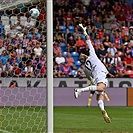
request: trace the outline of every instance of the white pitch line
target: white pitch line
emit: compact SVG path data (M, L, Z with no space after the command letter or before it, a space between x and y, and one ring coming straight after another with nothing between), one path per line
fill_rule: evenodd
M5 130L0 129L1 132L4 133L12 133L14 132L10 132Z

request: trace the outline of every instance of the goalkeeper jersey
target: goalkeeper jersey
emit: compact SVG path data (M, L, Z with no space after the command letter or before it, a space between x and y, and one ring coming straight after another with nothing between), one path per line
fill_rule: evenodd
M90 40L86 40L86 42L89 47L89 56L86 60L85 63L85 67L86 71L85 69L86 76L92 76L90 77L95 78L99 75L97 74L104 73L105 73L106 76L108 73L108 71L105 66L99 59L97 56L93 47Z

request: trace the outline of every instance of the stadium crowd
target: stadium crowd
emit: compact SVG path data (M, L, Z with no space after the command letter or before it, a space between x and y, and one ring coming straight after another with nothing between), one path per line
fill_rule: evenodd
M123 0L116 1L104 0L53 0L53 26L54 30L53 41L53 48L54 58L53 56L54 66L53 71L54 77L77 77L81 78L85 77L83 69L84 66L80 63L79 59L79 55L82 53L88 55L89 49L85 42L85 38L81 31L80 27L77 25L80 23L87 27L87 33L90 35L92 43L95 49L96 53L100 59L106 66L110 73L109 77L133 77L133 15L132 6ZM21 11L17 8L11 11L6 9L6 12L0 12L1 15L6 15L10 17L15 14L17 15L17 20L14 25L10 24L10 33L5 35L5 31L1 34L0 49L0 76L3 77L11 76L14 77L46 77L46 44L46 4L45 0L41 3L37 3L38 10L40 8L40 14L35 24L28 15L29 8L35 7L35 5L26 6ZM24 24L21 24L21 16L26 16L27 18Z

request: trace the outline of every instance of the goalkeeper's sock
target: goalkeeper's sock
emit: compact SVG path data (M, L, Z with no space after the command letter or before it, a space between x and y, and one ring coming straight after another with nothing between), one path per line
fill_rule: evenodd
M98 100L98 104L102 112L103 110L104 112L104 102L102 100Z
M80 92L93 91L95 91L97 90L97 86L91 85L93 86L90 86L83 88L77 90Z
M90 106L92 99L93 98L88 98L88 106Z

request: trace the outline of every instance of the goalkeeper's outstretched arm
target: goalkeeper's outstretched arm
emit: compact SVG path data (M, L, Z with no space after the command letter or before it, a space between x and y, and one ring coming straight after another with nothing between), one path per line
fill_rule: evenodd
M82 28L83 32L84 36L85 35L86 40L90 40L90 36L88 35L86 31L86 27L82 27L84 26L81 24L78 25Z
M96 56L96 54L91 42L90 37L87 33L86 31L86 27L82 27L84 26L81 24L78 25L82 28L83 32L84 36L85 34L86 42L87 44L90 50L89 49L90 55L92 55Z

